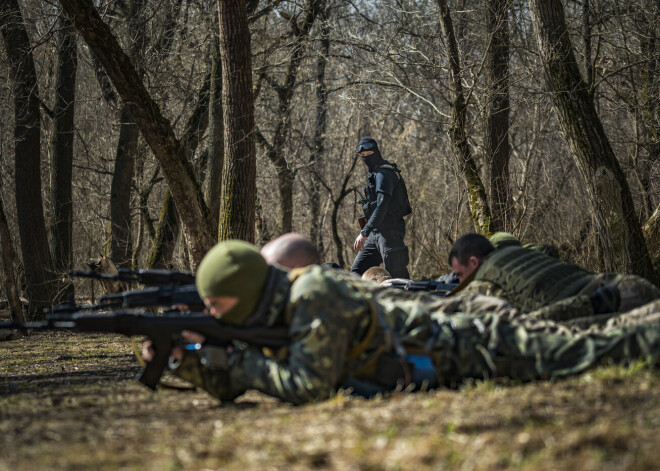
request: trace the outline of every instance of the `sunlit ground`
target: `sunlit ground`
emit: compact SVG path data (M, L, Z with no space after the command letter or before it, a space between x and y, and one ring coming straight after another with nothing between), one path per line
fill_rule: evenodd
M277 469L406 470L410 469L639 470L657 470L660 462L660 374L638 364L630 369L606 365L579 377L554 383L497 385L492 382L465 385L461 390L399 395L368 400L340 395L329 401L296 408L251 391L234 404L222 404L201 392L163 389L153 394L133 379L139 369L128 340L117 336L61 334L38 334L0 344L0 470L51 469L159 469L225 469L230 470Z

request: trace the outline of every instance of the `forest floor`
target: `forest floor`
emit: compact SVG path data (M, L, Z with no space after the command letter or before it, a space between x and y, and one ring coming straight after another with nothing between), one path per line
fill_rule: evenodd
M412 394L399 394L367 400L341 394L330 400L297 408L251 391L232 404L222 404L200 391L180 391L163 388L151 393L134 379L140 369L127 338L109 335L84 335L50 332L0 342L0 470L176 470L180 469L273 470L360 470L457 469L464 470L511 469L534 470L657 470L660 459L660 373L638 365L631 368L604 366L564 381L501 385L490 381L465 385L461 389Z

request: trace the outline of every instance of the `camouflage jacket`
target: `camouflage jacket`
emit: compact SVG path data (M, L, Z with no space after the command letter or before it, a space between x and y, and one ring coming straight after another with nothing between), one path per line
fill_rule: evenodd
M595 278L595 274L565 261L523 247L509 246L495 250L485 257L476 272L475 280L471 285L474 290L479 283L488 283L492 284L494 292L488 294L507 298L510 303L524 311L528 312L578 294Z
M411 293L381 286L340 271L314 266L292 281L286 272L277 270L275 288L266 295L270 301L262 321L267 325L288 324L292 340L287 351L270 353L249 346L232 355L226 368L215 370L204 367L194 352L187 353L174 373L222 400L231 400L250 388L295 404L325 399L333 395L349 376L392 388L398 385L382 379L391 372L379 370L380 359L395 354L400 357L404 348L406 354L422 354L432 358L439 384L454 385L466 378L510 376L525 380L575 373L591 365L615 343L630 335L619 330L605 336L594 334L580 338L530 330L523 322L512 322L505 319L518 317L519 312L504 300L478 295L468 295L445 298L423 293ZM628 338L628 357L642 354L636 340ZM658 335L654 334L643 343L651 351L659 350Z

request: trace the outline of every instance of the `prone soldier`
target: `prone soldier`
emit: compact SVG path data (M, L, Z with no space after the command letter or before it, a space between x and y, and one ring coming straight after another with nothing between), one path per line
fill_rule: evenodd
M248 346L230 349L204 344L204 337L193 333L184 333L189 339L202 345L197 351L173 349L171 363L174 374L200 387L221 400L229 402L250 388L295 404L328 398L345 384L367 393L416 386L420 388L456 385L468 378L512 377L523 381L560 377L581 372L605 358L623 362L643 357L654 363L660 352L660 324L643 324L611 330L606 334L588 333L572 336L532 331L520 322L504 320L503 316L515 317L517 309L501 299L476 294L445 298L426 294L393 290L340 271L317 266L291 272L267 264L256 247L241 241L228 241L216 245L205 257L199 267L196 284L210 314L229 324L244 326L288 327L290 342L286 349L272 356L257 348ZM143 355L148 362L154 356L147 343Z
M660 289L640 276L611 273L597 274L583 269L573 264L548 255L542 251L524 247L511 241L512 237L500 237L497 249L485 236L469 233L459 238L450 251L448 261L461 282L455 292L476 293L503 298L523 313L534 311L544 313L545 317L558 321L581 317L618 312L625 312L660 298Z

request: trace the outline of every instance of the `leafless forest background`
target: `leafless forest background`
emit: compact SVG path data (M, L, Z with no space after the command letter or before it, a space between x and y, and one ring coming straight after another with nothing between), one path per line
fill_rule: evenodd
M234 152L244 141L232 142L227 118L230 94L220 73L228 49L218 31L232 34L242 17L217 15L223 0L111 0L93 4L107 30L94 29L98 44L77 32L90 29L81 14L70 23L62 11L89 4L84 0L63 0L59 2L0 0L0 132L0 240L2 244L2 297L25 296L35 307L87 291L87 284L70 285L62 275L104 252L120 266L194 269L198 250L227 235L263 243L286 231L302 232L318 244L323 260L350 266L365 168L353 152L359 136L370 135L378 140L384 157L402 167L414 211L407 221L412 277L431 277L450 271L445 257L454 239L468 231L511 230L523 240L557 244L562 256L591 269L636 272L654 279L660 259L660 7L655 0L612 1L430 0L246 0L244 9L250 34L254 130L245 140L256 150L256 180L230 178L250 169L250 156ZM177 136L176 148L192 165L177 173L165 164L153 139L145 137L145 119L129 106L147 106L131 93L130 67ZM558 56L569 68L554 63L552 35L565 25L561 39L571 52ZM112 32L129 61L102 50ZM195 191L201 192L204 224L193 228ZM155 135L167 127L153 118L152 130ZM250 193L244 201L229 196ZM543 9L559 6L546 17ZM550 44L542 38L546 27Z

